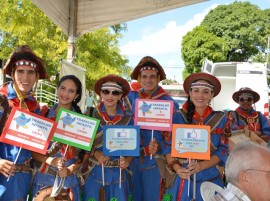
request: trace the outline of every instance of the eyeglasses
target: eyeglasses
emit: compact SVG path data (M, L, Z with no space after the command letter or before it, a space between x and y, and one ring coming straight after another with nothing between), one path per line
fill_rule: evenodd
M109 95L110 93L114 96L118 96L123 93L119 91L114 90L116 91L105 90L101 90L101 92L105 95Z
M239 101L242 102L246 101L250 102L254 99L250 97L247 98L239 98Z
M263 172L270 173L270 170L267 171L267 170L253 169L246 169L246 171L258 171Z

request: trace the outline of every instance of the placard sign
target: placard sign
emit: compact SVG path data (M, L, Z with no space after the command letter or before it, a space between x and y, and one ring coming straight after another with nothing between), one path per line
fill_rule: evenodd
M210 160L210 126L200 125L195 125L177 124L173 124L172 137L172 149L171 154L173 157L177 157L195 159L206 160Z
M68 110L61 108L60 107L56 120L58 123L56 130L53 136L53 140L76 147L86 150L90 150L94 141L98 126L99 126L100 120L87 116Z
M172 123L173 105L173 101L167 100L154 100L136 99L135 117L134 122L135 125L139 125L141 129L155 130L164 131L171 131L172 129Z
M138 126L128 126L116 125L112 125L110 126L104 126L103 129L103 154L107 156L139 156L140 140L139 136L140 132L140 127Z
M23 109L17 108L14 107L11 112L1 135L1 139L0 141L9 144L24 148L25 149L43 154L45 154L51 140L53 133L56 128L56 122Z

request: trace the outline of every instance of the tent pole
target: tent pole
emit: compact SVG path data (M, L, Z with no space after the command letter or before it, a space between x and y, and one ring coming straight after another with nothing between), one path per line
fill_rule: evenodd
M69 19L68 36L68 46L67 61L71 63L73 63L74 60L76 55L76 34L77 20L76 15L77 17L77 0L70 0L69 3L70 4L69 9L70 7L69 14Z

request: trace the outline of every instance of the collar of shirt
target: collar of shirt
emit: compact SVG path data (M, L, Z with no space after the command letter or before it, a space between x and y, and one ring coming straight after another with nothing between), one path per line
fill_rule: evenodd
M117 104L117 111L116 115L120 116L124 116L124 114L119 104ZM104 105L103 103L100 109L100 112L106 112L106 110Z
M243 201L251 201L251 199L241 190L237 187L230 183L228 183L227 188L227 189L237 197Z
M48 113L47 118L56 118L57 116L56 112L55 114L55 108L59 105L57 103L53 105L50 109ZM73 106L71 111L75 111L75 109Z

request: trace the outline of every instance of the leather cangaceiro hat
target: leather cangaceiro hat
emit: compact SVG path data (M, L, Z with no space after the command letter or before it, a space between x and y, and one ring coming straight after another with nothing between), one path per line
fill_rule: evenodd
M239 96L242 96L240 95L244 93L248 94L251 94L253 97L253 103L255 103L259 101L260 99L260 95L256 92L251 89L252 88L247 87L243 87L241 88L232 95L232 99L237 103L239 103Z
M130 86L128 82L120 76L111 74L101 78L95 82L94 86L94 90L96 94L100 96L102 85L106 83L107 82L114 82L121 86L122 88L123 93L122 98L126 96L127 96L130 91Z
M18 46L11 54L7 62L6 63L3 68L5 74L12 76L12 70L16 68L17 66L24 65L30 66L34 68L35 68L39 75L39 79L43 79L47 78L47 75L45 67L40 58L34 53L30 47L26 45L21 45L23 46Z
M186 93L189 94L189 91L192 83L196 82L198 80L204 80L210 83L213 87L214 97L218 95L221 89L221 84L219 80L214 76L210 74L206 73L192 73L194 74L190 74L184 81L183 87Z
M158 75L160 75L160 81L166 79L166 75L162 66L158 63L159 62L152 57L150 56L146 56L142 58L138 64L134 69L130 76L131 76L131 79L137 80L142 68L146 67L145 70L150 69L152 67L156 68L157 72L158 70Z

